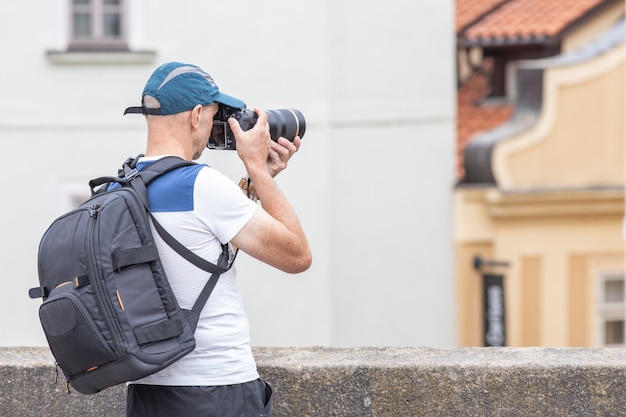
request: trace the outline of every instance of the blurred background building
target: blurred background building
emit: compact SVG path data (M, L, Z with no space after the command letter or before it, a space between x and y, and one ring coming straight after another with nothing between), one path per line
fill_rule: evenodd
M465 346L484 345L496 333L495 341L514 346L609 346L625 344L624 229L625 51L624 0L456 0L458 103L458 135L457 186L455 192L455 242L457 271L459 344Z
M276 180L294 205L309 236L314 255L313 268L298 277L285 275L243 255L237 260L241 288L250 319L253 345L415 345L448 346L457 344L453 242L453 195L455 168L454 2L313 0L293 1L286 0L211 2L193 0L38 0L4 3L0 17L3 60L0 69L0 140L2 144L3 199L0 208L0 261L3 286L0 299L7 314L0 324L0 345L45 345L37 316L40 301L27 299L27 289L37 284L37 249L41 236L52 220L88 197L88 179L115 173L122 161L144 151L145 123L141 116L121 116L125 107L139 104L144 84L156 65L173 60L197 64L211 74L223 91L243 99L249 105L269 109L292 107L300 109L308 120L302 150ZM208 151L200 158L236 181L245 173L234 152Z

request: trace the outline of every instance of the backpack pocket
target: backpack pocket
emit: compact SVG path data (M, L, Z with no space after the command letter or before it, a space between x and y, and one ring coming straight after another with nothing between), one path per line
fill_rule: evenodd
M40 307L39 314L42 325L50 347L59 365L67 377L94 370L103 365L116 359L116 355L99 330L96 324L79 297L70 292L62 292L47 299Z

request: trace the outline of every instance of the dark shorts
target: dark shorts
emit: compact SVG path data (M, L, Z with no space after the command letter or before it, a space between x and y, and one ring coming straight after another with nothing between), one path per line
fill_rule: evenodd
M222 386L168 386L133 384L128 385L126 411L127 417L250 417L269 417L271 410L272 388L261 379L246 383Z

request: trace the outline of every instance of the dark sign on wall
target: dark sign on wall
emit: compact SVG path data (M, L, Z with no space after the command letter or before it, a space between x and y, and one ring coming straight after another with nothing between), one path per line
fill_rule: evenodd
M483 296L484 304L484 346L506 346L505 316L504 279L504 275L487 274L483 274L484 288Z
M505 261L487 260L483 259L479 256L475 256L473 260L474 269L480 273L483 283L483 309L484 319L483 334L484 346L506 346L505 309L504 273L495 273L509 267L509 263Z

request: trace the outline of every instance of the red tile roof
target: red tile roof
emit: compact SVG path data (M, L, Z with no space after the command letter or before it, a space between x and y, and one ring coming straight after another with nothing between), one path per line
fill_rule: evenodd
M498 5L506 2L508 0L456 0L456 31L457 33L468 25L474 22Z
M571 24L575 22L597 7L609 3L614 3L614 0L509 0L470 27L462 35L468 42L484 44L493 43L499 44L508 43L517 43L531 40L535 43L558 35ZM470 0L458 0L462 2Z
M611 4L615 4L623 0L456 0L456 30L461 44L490 45L509 45L529 43L543 43L559 36L570 27L584 18L594 11ZM476 72L458 90L457 127L457 173L459 180L464 176L463 155L466 144L477 134L493 129L509 119L514 111L513 105L499 104L480 105L481 101L489 95L488 75L483 72Z

